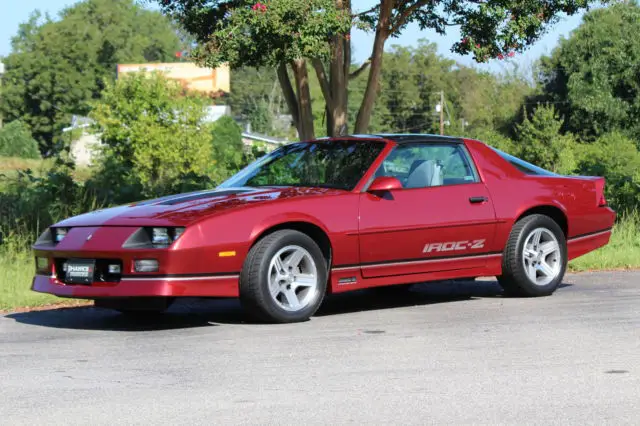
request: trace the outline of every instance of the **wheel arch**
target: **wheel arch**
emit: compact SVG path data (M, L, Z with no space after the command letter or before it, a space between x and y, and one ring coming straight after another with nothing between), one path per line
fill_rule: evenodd
M568 218L566 214L560 207L553 205L537 205L529 208L522 212L516 219L514 223L518 222L525 217L535 214L541 214L549 217L557 223L563 231L565 238L568 238L569 233L569 229Z
M331 241L326 231L318 225L310 221L302 220L293 220L274 224L273 224L258 232L252 240L250 248L252 247L265 237L277 231L287 229L295 230L306 234L316 242L320 248L327 262L327 270L329 271L331 266L333 249Z

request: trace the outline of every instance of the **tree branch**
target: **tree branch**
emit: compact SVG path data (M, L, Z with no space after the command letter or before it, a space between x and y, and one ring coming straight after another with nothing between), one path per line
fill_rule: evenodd
M365 71L371 63L371 58L368 58L367 60L360 65L360 67L349 74L349 79L353 79L358 77L361 73Z
M389 34L394 34L404 25L411 14L421 7L427 4L431 0L419 0L404 10L398 17L394 24L389 31Z
M353 17L351 18L353 18L365 16L371 13L376 11L379 7L379 5L377 5L367 10L350 15Z
M312 64L316 72L321 89L327 105L329 109L333 109L333 100L329 83L329 81L324 68L324 65L321 60L317 58L312 58Z

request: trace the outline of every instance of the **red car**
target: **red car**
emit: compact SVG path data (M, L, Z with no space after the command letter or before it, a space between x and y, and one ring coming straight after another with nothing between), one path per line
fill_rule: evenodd
M355 136L291 143L269 153L212 190L175 195L87 213L61 221L47 229L35 243L36 273L31 289L64 297L94 299L96 305L128 312L165 310L176 297L239 297L245 309L257 319L270 322L292 322L306 320L315 313L326 294L365 288L495 275L506 294L526 297L551 295L562 281L568 261L608 244L616 214L606 203L603 177L562 176L540 168L474 140L430 135L357 135Z

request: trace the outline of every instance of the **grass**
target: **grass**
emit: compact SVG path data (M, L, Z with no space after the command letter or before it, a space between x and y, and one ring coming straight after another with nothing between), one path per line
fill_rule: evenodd
M10 251L4 250L0 252L0 311L28 307L35 307L53 304L82 304L87 302L71 299L64 299L49 295L33 292L30 288L34 272L34 261L29 252L14 250ZM623 219L616 225L609 244L595 251L570 262L567 272L580 272L598 270L627 269L635 269L640 268L640 215L635 215Z
M60 299L50 295L42 294L31 291L30 287L34 272L34 262L31 257L26 253L20 253L11 255L3 254L0 258L0 310L6 310L19 307L34 306L44 305L61 301Z
M36 176L41 176L45 174L51 169L54 164L54 159L29 159L14 157L0 157L0 175L3 175L9 179L17 176L17 171L31 169ZM78 166L73 172L74 179L79 182L84 182L91 176L92 172L91 168Z
M599 249L571 261L568 266L568 272L579 272L596 270L631 269L635 269L640 268L640 214L636 213L623 218L615 225L609 244Z

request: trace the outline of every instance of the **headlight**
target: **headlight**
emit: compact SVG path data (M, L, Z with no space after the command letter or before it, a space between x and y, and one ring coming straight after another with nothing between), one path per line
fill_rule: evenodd
M139 228L127 239L123 245L123 248L132 249L159 248L167 248L174 242L184 233L185 229L184 227L142 227L144 228Z
M152 228L152 245L166 245L170 244L169 232L167 228Z
M68 232L68 228L55 228L55 242L58 243L66 236Z
M170 245L178 239L184 232L185 228L181 227L154 227L150 228L151 242L154 247L166 247Z

